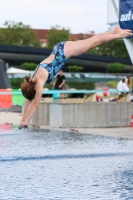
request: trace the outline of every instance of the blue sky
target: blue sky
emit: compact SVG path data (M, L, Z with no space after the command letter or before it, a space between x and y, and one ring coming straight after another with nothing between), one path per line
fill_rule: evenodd
M17 0L19 1L13 0L3 0L0 4L0 27L3 27L4 22L7 21L23 22L25 25L29 25L33 28L44 29L49 29L53 26L58 25L65 28L70 28L72 33L88 33L91 31L95 31L95 33L103 32L108 30L107 19L107 0Z

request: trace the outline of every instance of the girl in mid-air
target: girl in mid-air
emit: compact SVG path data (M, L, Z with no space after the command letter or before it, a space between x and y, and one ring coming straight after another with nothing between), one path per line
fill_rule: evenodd
M59 42L54 48L50 55L39 64L36 69L32 77L25 77L21 87L21 90L24 97L28 100L25 107L21 122L20 122L19 126L20 130L22 128L28 128L28 125L29 121L35 112L39 104L42 94L42 92L44 85L51 82L56 74L57 74L71 56L77 56L84 53L88 50L96 47L106 42L117 39L126 38L133 35L131 30L122 30L121 28L117 27L115 29L108 32L103 33L95 35L92 37L87 39L75 41L71 41Z

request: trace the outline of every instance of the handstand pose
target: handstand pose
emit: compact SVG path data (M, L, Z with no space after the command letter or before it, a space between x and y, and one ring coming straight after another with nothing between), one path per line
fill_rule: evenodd
M82 40L74 41L59 42L54 48L51 54L44 60L38 65L32 77L25 77L24 81L21 87L21 91L22 91L24 97L28 100L26 104L23 116L21 121L19 125L19 128L24 128L28 126L28 123L31 118L35 112L39 104L42 94L43 87L46 83L50 83L53 79L54 77L65 64L70 57L73 56L77 56L84 53L88 50L96 47L103 43L113 40L128 37L132 35L132 31L130 30L123 30L118 27L117 26L114 30L96 35L90 38Z

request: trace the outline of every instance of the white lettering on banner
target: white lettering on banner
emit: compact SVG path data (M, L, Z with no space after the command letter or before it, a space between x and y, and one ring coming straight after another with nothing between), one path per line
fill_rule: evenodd
M128 11L130 12L127 14L123 14L120 16L120 20L121 22L126 21L128 21L133 20L133 16L132 11Z

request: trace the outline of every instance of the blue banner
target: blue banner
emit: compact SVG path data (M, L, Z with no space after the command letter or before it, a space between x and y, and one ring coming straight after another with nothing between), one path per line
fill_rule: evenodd
M122 29L129 29L133 31L133 0L120 0L119 7L119 24Z

